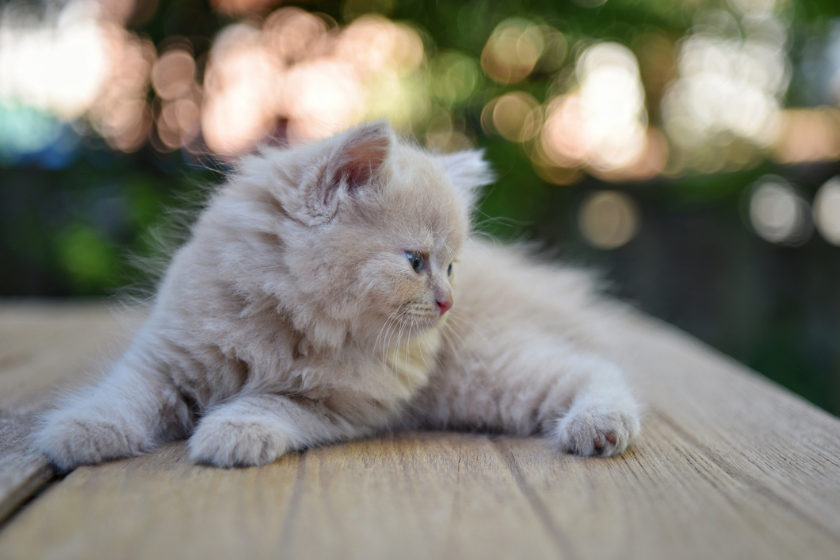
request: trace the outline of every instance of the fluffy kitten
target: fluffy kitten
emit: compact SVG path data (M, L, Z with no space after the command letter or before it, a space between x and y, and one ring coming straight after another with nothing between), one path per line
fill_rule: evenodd
M491 174L479 151L437 157L400 141L383 122L357 127L331 139L286 150L268 149L245 159L211 201L192 230L192 239L176 253L161 284L151 315L124 356L98 385L69 399L46 416L35 443L61 470L142 453L170 439L187 437L191 460L223 467L266 464L291 451L399 427L446 427L493 430L516 435L543 434L560 450L586 455L622 453L639 430L639 410L617 366L598 355L598 343L609 338L609 312L593 298L589 280L579 273L533 263L514 250L469 238L469 213L477 188L491 182Z

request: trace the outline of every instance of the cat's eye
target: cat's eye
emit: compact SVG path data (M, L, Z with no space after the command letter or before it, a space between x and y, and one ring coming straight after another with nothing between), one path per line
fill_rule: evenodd
M409 261L413 269L416 273L420 273L422 271L424 264L424 256L421 252L415 251L405 251L405 254Z
M452 263L450 263L447 270L447 276L451 276L452 275L452 271L453 267Z

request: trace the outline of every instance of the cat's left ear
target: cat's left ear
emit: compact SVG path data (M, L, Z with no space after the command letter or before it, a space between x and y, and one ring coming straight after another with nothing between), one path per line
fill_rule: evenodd
M484 158L484 150L473 150L434 156L441 165L464 203L470 208L474 207L479 197L481 188L494 182L495 175L489 164Z
M355 127L335 138L335 142L327 152L327 161L310 194L308 204L310 212L319 217L328 220L334 216L342 199L358 194L361 190L369 187L381 171L390 152L394 136L386 121L378 121Z

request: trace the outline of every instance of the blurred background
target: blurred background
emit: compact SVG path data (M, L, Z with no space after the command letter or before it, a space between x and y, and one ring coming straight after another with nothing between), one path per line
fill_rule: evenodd
M539 241L566 261L602 270L616 295L702 339L836 415L840 413L840 75L840 4L834 0L365 0L290 2L273 0L11 0L0 8L0 296L69 298L113 295L124 287L154 282L137 262L154 258L182 221L179 209L195 207L232 161L260 141L295 143L328 136L354 123L380 117L432 149L444 152L482 146L500 176L481 204L480 229L500 238Z

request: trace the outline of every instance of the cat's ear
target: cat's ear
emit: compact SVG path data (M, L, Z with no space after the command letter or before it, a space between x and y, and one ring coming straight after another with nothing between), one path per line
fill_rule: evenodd
M495 181L495 175L489 164L484 158L484 150L472 150L434 156L441 165L464 203L470 208L475 205L480 194L480 188L490 184Z
M311 190L308 202L309 209L314 215L328 220L334 216L342 199L348 196L354 196L361 190L369 187L380 173L391 150L394 135L386 121L377 121L355 127L336 138L334 143L328 148L326 163Z

